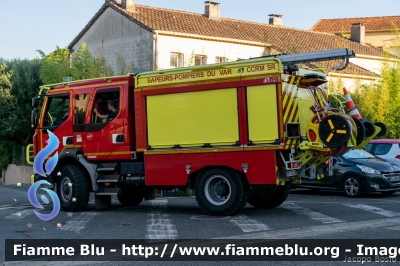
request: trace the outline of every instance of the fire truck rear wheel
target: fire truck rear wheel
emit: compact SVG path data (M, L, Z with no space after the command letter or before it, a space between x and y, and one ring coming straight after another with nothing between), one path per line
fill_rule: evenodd
M90 195L89 190L89 183L86 174L82 168L77 165L64 165L57 175L57 193L60 200L61 208L65 211L82 211L87 207Z
M283 186L278 186L272 189L266 190L258 190L254 191L249 195L249 199L248 203L254 207L260 209L271 209L279 206L284 202L285 202L289 194L291 188L291 184L288 182Z
M117 196L120 203L125 206L134 206L138 205L142 202L144 197L143 190L140 188L126 188L124 187L120 189Z
M196 200L201 208L207 213L211 215L232 215L238 212L246 205L248 196L248 188L244 180L242 180L238 173L229 169L215 168L206 170L200 173L196 180L195 188Z

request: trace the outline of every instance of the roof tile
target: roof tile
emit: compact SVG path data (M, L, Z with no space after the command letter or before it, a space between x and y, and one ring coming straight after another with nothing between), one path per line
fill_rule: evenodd
M361 22L365 23L365 28L366 32L371 31L395 31L394 24L398 28L400 28L400 16L383 16L379 17L372 17L350 18L328 19L322 19L317 22L310 30L318 32L339 33L350 33L352 24Z
M239 20L226 18L214 19L210 19L201 14L155 7L139 5L135 5L135 12L130 12L121 8L116 2L106 2L93 18L69 46L69 49L73 47L103 12L108 8L112 8L135 23L150 31L154 30L199 35L210 37L226 38L239 40L259 42L273 45L278 50L290 54L342 48L347 48L354 51L357 54L361 54L375 56L382 56L382 49L357 43L342 37L331 34L260 23ZM374 75L374 73L356 66L350 63L348 69L341 73L353 74L354 70L369 76Z

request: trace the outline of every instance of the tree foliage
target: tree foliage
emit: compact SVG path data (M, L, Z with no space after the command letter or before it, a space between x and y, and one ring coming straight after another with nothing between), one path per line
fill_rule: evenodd
M121 55L118 52L117 57L117 75L124 75L129 73L133 73L134 71L134 64L132 61L128 67L128 65L125 58Z
M0 122L0 128L3 128L0 132L0 167L3 171L12 160L12 150L15 145L25 145L31 142L32 132L30 126L31 98L37 94L38 87L42 84L39 75L39 70L42 64L37 60L27 60L15 59L8 61L2 61L0 65L0 111L1 115Z
M94 57L90 52L84 42L77 51L71 56L68 49L56 47L54 51L48 54L38 50L42 58L37 60L20 59L4 60L0 58L0 129L0 169L4 170L12 159L12 150L15 145L25 145L30 144L33 132L30 121L30 116L32 109L31 100L39 91L39 87L43 84L53 84L63 82L64 77L71 77L75 80L94 78L114 75L113 70L99 51ZM124 71L129 71L128 67L125 67ZM120 60L124 60L122 56Z
M387 60L382 63L380 79L376 83L368 85L363 85L357 88L354 94L353 100L354 99L362 116L367 118L372 122L382 122L387 126L388 131L384 138L400 138L400 100L400 62L395 62Z
M57 47L55 51L52 52L47 55L43 51L38 50L41 56L42 67L40 71L40 77L44 84L51 84L58 83L62 82L64 77L70 77L72 74L72 70L70 66L70 58L68 49L62 48Z
M12 86L11 81L12 71L9 70L7 63L0 59L0 112L2 113L2 117L0 121L1 125L3 122L5 116L9 115L9 111L7 110L7 106L8 102L12 99L11 92ZM12 154L12 147L10 147L9 143L3 140L5 139L1 135L0 146L0 166L1 170L5 169L11 160L10 154ZM3 128L1 133L8 128Z
M6 140L0 140L0 171L6 170L9 163L11 163L12 159L12 153L14 145L14 142Z
M8 103L1 104L6 111L2 112L2 117L0 121L0 126L3 130L0 132L0 136L4 139L8 139L16 142L16 143L25 145L31 142L32 130L30 127L30 114L32 110L31 102L31 98L37 95L38 89L42 83L40 77L39 70L42 64L37 60L27 60L15 59L8 62L9 71L12 71L12 76L9 78L12 85L10 92L11 96L7 102ZM4 116L4 112L8 114Z
M390 45L390 47L385 47L385 51L390 51L391 53L385 53L384 59L380 71L380 78L376 83L368 85L363 85L358 87L355 93L354 98L362 115L369 119L372 122L382 122L387 126L388 130L387 134L383 137L388 138L394 138L399 139L400 137L400 85L400 36L399 31L396 27L396 36Z
M43 66L40 72L40 76L44 84L62 83L65 77L72 77L73 80L79 80L102 77L114 75L114 72L103 56L98 52L96 56L93 56L88 49L86 43L82 43L78 50L71 54L70 54L68 49L56 47L56 50L46 55L41 51L37 51L40 53Z

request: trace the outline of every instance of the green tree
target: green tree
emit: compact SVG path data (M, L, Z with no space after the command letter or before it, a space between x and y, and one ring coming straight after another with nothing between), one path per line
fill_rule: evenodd
M100 48L98 48L95 57L93 58L94 62L91 69L91 77L111 76L115 75L114 74L114 72L111 66L107 63L106 59L102 56Z
M41 56L42 67L40 71L40 77L44 84L53 84L62 82L64 77L68 77L72 76L72 70L70 64L70 57L68 49L56 47L56 50L52 52L47 55L39 49L38 51Z
M9 116L10 112L7 107L9 102L12 98L11 93L12 85L11 83L12 71L9 70L7 63L0 59L0 111L2 114L2 118L0 121L3 125L4 118ZM5 140L3 132L11 127L11 125L6 125L6 129L1 125L3 129L0 132L1 136L0 141L0 169L5 170L7 166L11 161L12 147L14 146L9 141Z
M0 171L3 171L7 169L8 163L9 165L12 161L12 153L14 145L15 145L14 142L7 140L0 140Z
M40 78L40 70L41 64L39 60L27 60L15 59L8 62L8 66L10 70L13 73L10 79L12 85L11 94L11 99L7 102L6 107L9 113L8 117L4 115L0 121L0 127L4 129L0 134L3 137L14 141L18 144L25 145L31 142L32 132L30 125L30 115L32 110L31 99L38 93L38 89L42 82Z
M117 75L125 75L129 73L133 73L134 71L134 62L131 62L129 66L128 65L125 58L121 55L118 52L117 57Z
M79 80L88 79L93 77L92 74L96 71L93 71L95 64L95 62L94 58L88 49L86 43L82 43L79 49L72 54L72 62L71 66L72 72L72 76L74 80Z
M383 137L390 138L400 138L400 100L400 62L389 58L386 58L382 64L380 78L375 84L363 85L356 89L353 98L362 116L367 118L372 122L384 122L388 129L387 134Z
M343 90L344 84L343 79L340 77L336 78L330 78L329 80L328 87L328 91L331 95L331 93L338 94L343 94Z
M56 47L56 50L47 55L39 50L41 57L41 61L43 65L40 71L40 76L44 84L62 83L65 77L72 77L73 80L79 80L102 77L115 75L111 67L98 50L97 56L93 56L87 47L86 43L82 43L78 50L77 50L71 55L68 49Z
M2 61L0 64L0 110L1 116L0 125L2 129L0 132L0 136L1 136L3 140L7 136L7 132L11 130L12 124L5 123L5 121L11 114L10 103L13 98L11 92L12 89L11 78L13 74L12 70L10 70L6 62Z

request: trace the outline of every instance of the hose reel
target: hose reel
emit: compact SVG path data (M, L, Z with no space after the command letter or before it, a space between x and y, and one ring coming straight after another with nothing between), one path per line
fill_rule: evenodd
M329 115L321 120L318 132L322 143L328 147L333 148L338 148L342 146L347 143L352 133L353 129L351 123L348 118L343 115Z

